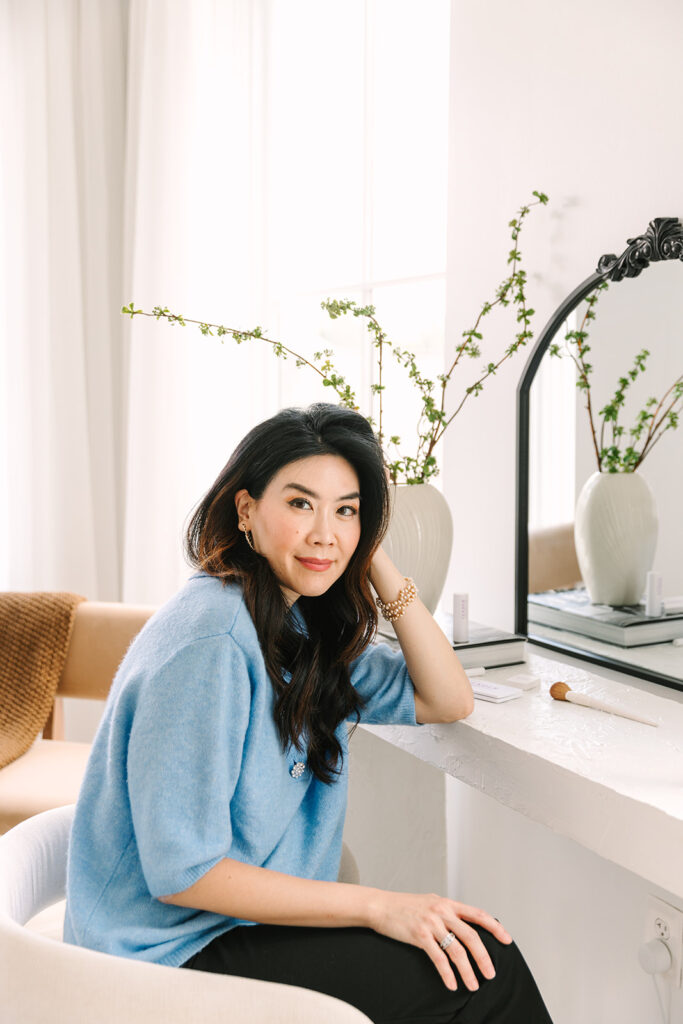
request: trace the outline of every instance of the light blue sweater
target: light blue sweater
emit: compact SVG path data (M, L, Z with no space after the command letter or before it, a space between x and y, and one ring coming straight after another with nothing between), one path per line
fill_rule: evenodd
M317 780L306 767L298 777L291 769L306 756L291 747L284 752L273 718L274 696L254 627L238 586L198 573L150 619L129 649L117 673L95 741L75 813L68 864L65 941L110 953L174 966L182 964L216 936L245 921L163 903L158 898L185 890L225 857L311 879L336 880L338 872L347 795L347 725L342 722L336 732L345 755L342 775L329 786ZM416 724L413 688L402 656L379 644L369 648L351 665L351 682L367 701L361 717L364 722Z

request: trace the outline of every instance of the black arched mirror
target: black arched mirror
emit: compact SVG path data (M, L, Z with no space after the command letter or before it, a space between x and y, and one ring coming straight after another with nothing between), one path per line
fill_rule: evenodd
M602 255L595 271L568 296L549 320L530 355L517 390L516 630L540 645L683 690L683 417L677 430L683 400L683 226L679 218L658 218L619 255Z

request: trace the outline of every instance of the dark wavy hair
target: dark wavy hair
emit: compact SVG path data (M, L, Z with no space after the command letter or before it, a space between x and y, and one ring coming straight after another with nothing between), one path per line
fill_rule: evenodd
M367 578L372 556L386 531L389 517L389 495L381 449L368 422L355 411L321 402L304 409L286 408L250 431L238 445L223 470L191 516L185 542L186 557L193 566L226 582L237 581L242 587L246 605L254 623L275 696L274 717L284 750L290 742L302 753L305 748L309 770L327 784L341 771L342 749L334 731L342 721L355 714L357 722L363 701L350 682L349 664L367 647L377 628L377 614ZM272 478L286 465L299 459L326 454L341 456L355 469L360 485L360 540L344 573L322 596L298 598L296 605L307 627L304 636L288 607L279 584L266 559L250 549L239 529L234 497L243 487L258 501ZM290 682L283 680L283 670L291 674Z

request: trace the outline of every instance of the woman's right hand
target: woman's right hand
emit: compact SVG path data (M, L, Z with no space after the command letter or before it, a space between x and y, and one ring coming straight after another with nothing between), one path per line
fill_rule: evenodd
M224 857L184 891L159 898L165 903L267 924L312 927L368 927L385 936L422 948L434 963L445 985L452 990L457 988L454 965L468 990L479 988L471 959L485 978L492 978L495 973L490 957L474 925L486 929L502 943L511 943L511 938L499 922L482 910L434 894L420 895L387 891L355 884L306 879ZM452 930L455 936L445 952L439 945Z
M422 948L433 962L446 986L453 991L458 986L451 964L456 968L466 987L472 991L478 990L479 985L470 960L472 958L485 978L494 978L495 969L481 938L471 924L483 927L502 943L508 944L513 940L498 921L485 911L433 894L422 895L377 890L370 909L370 926L380 934ZM439 946L450 931L456 936L444 952Z

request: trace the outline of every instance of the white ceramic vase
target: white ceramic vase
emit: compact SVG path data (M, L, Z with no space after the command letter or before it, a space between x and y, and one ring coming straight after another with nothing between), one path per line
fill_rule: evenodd
M444 586L450 560L453 536L453 529L451 511L442 493L430 484L392 486L392 516L390 526L383 545L394 563L404 575L413 578L418 588L421 600L433 614L439 601Z
M645 586L647 572L652 568L658 532L658 520L654 497L645 479L638 473L604 473L596 472L584 484L577 502L575 521L575 542L577 556L583 579L592 602L597 604L618 605L636 604L641 600Z

